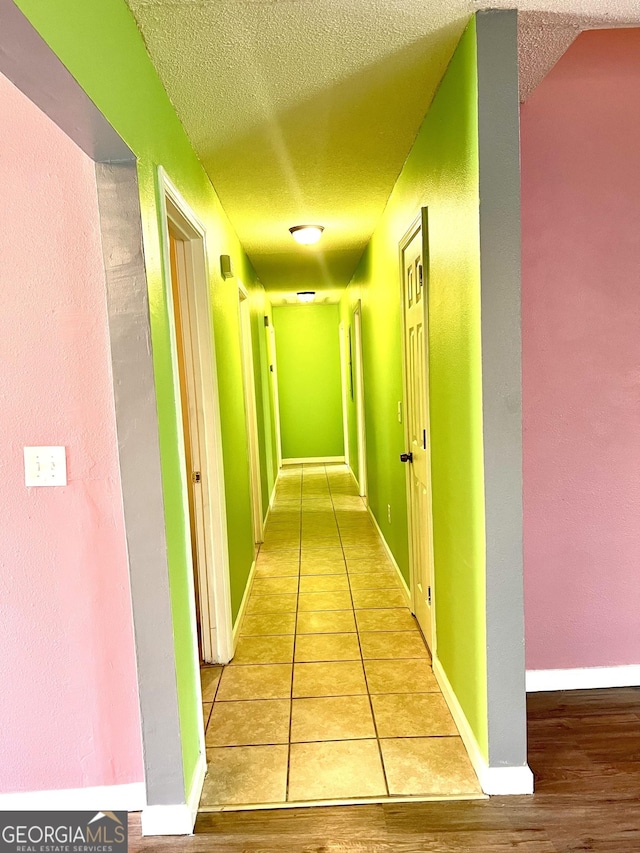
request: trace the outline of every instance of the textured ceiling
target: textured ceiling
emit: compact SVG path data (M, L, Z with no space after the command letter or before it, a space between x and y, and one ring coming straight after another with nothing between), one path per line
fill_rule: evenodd
M266 288L281 292L303 289L332 290L347 283L377 222L458 39L471 13L485 5L471 0L128 0L155 66L191 140ZM603 4L594 0L559 0L542 2L499 0L491 6L520 7L521 96L526 98L584 26L619 25L640 20L639 0ZM326 226L319 248L298 247L288 233L289 226L309 222Z

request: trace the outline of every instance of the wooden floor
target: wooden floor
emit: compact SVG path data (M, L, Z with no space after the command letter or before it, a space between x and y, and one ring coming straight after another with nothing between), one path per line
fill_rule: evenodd
M493 853L516 850L531 853L564 853L568 851L610 851L614 853L640 853L640 688L529 695L529 762L536 779L536 793L529 797L494 797L483 801L395 804L207 814L199 815L194 837L140 839L138 817L131 815L131 851L167 850L194 853L361 853L468 853Z

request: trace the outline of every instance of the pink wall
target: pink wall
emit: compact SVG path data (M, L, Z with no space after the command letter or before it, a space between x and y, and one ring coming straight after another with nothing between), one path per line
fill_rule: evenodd
M106 310L93 163L0 74L0 408L0 793L132 783L143 779L130 595L117 455ZM67 447L69 486L57 488L25 488L22 447L58 443Z
M640 29L583 33L522 108L523 350L525 568L527 667L533 669L640 664Z

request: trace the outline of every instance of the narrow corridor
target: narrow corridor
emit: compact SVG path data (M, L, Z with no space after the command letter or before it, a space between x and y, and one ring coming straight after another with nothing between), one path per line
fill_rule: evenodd
M201 801L201 810L343 801L351 802L404 798L469 798L483 796L455 725L431 669L429 654L393 567L347 469L341 465L288 466L281 472L234 658L228 667L203 667L202 674L208 769Z

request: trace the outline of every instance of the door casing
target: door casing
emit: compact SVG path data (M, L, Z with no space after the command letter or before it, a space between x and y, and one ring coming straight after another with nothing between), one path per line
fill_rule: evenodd
M181 409L174 307L170 281L169 228L184 242L184 274L179 281L181 300L188 311L182 313L189 318L193 360L194 398L189 401L189 410L196 426L191 437L194 458L199 458L201 475L196 522L198 555L202 555L202 569L199 573L200 587L196 592L192 572L188 573L192 596L192 631L194 642L194 653L198 658L197 631L195 619L195 595L199 597L202 626L201 641L203 660L213 663L228 663L233 653L231 603L220 416L212 318L209 297L209 279L205 229L162 168L158 166L162 245L165 274L165 293L168 307L176 414L179 430L184 432ZM183 481L183 509L185 520L189 517L187 494L193 472L187 471L184 448L180 442L179 455ZM186 548L185 559L191 566L191 551Z
M238 281L239 314L242 357L243 387L250 473L252 517L253 521L254 543L258 546L263 540L263 515L259 450L258 426L257 419L254 367L249 293L242 283Z

